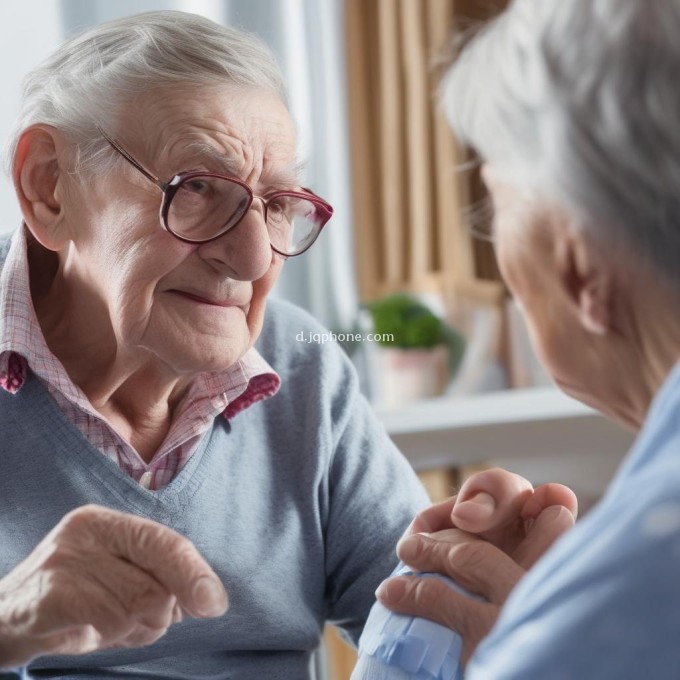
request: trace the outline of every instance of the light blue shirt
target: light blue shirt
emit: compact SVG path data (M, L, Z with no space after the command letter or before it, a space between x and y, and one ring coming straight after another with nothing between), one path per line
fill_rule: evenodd
M493 631L481 644L468 667L467 680L606 680L643 679L659 680L680 678L680 364L677 365L652 403L645 426L600 504L555 545L521 582L507 602Z

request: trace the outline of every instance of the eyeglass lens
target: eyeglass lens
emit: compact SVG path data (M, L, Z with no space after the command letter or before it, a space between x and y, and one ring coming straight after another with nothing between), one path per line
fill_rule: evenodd
M246 188L228 179L206 176L192 176L181 181L169 205L167 216L167 227L175 234L190 241L205 241L225 233L240 221L250 206L250 194ZM316 237L322 225L315 202L299 197L281 194L268 201L266 212L269 237L273 247L285 254L294 254L304 250Z

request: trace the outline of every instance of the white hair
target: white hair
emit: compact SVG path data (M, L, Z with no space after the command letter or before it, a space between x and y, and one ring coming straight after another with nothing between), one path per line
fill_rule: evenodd
M623 244L664 269L680 289L680 10L680 0L515 0L505 12L488 25L467 45L442 82L443 105L455 132L508 180L565 206L580 227L591 231L606 244Z
M201 16L175 11L160 11L140 14L101 24L80 34L61 45L56 52L25 78L20 113L5 150L5 164L10 170L21 133L29 126L39 123L51 125L63 132L75 147L74 162L78 168L93 167L103 171L106 161L115 158L99 133L100 127L115 135L119 112L141 94L171 86L230 84L267 89L274 92L285 102L284 86L279 68L267 47L255 37L215 23Z

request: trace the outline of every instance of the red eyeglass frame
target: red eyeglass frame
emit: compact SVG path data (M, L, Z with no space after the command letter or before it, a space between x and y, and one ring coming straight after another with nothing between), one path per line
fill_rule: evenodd
M261 200L263 205L265 225L267 221L267 208L269 203L279 197L292 197L308 201L315 206L320 215L320 223L313 239L302 248L296 251L288 253L279 249L270 241L270 246L275 252L284 257L294 257L306 252L314 243L332 216L334 211L331 205L308 188L303 187L303 192L289 191L277 191L267 198L256 196L251 188L247 183L236 177L205 171L190 171L176 174L168 182L164 182L150 172L116 141L107 135L102 129L98 128L99 132L112 148L117 152L129 163L162 191L163 195L159 214L161 226L174 237L185 243L198 244L208 243L222 237L240 223L249 210L255 198ZM169 225L168 218L171 203L182 183L198 177L208 177L226 180L241 186L246 192L249 200L238 219L222 232L207 239L190 239L182 236L173 231Z

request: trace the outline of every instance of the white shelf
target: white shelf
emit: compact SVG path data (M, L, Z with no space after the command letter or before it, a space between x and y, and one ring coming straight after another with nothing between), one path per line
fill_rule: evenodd
M556 419L588 417L596 413L593 410L552 387L515 390L508 390L462 397L443 397L419 401L394 408L377 408L378 413L389 433L396 435L417 432L447 430L481 426L493 426L517 422L527 422Z
M546 476L563 469L562 480L573 484L574 465L581 471L580 477L596 476L590 487L601 489L631 445L634 434L607 420L600 414L552 387L505 391L464 397L445 397L421 401L395 408L376 408L378 415L393 440L417 470L491 462L513 469L518 461L534 461L531 470L543 470ZM554 463L546 467L545 460Z

